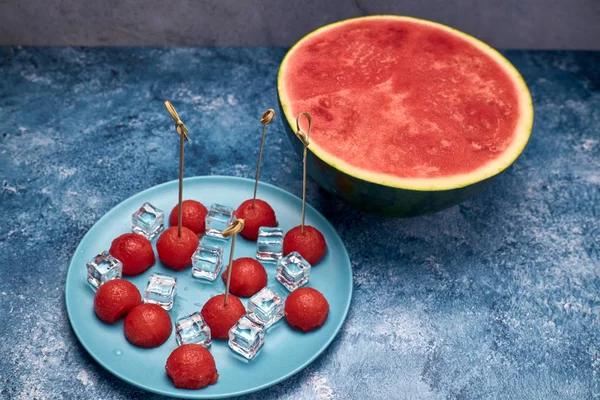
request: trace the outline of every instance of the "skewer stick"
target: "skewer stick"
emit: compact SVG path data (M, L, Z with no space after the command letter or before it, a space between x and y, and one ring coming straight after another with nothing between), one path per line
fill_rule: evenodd
M180 119L178 114L173 105L169 101L165 101L165 106L171 116L175 122L176 130L180 137L179 162L179 191L178 214L178 237L181 237L182 223L182 213L183 191L183 177L184 155L184 140L189 141L188 133L188 129Z
M254 191L252 203L252 207L254 208L257 192L260 171L263 151L265 139L266 129L267 125L271 123L274 119L275 113L273 109L269 109L261 116L261 122L263 125L262 135L259 153L258 163L256 173Z
M226 287L224 302L225 307L227 305L229 293L231 276L232 270L232 265L237 234L244 229L244 219L236 219L229 227L222 231L222 235L227 238L233 235L231 245L229 261L227 272Z
M304 234L305 218L306 192L306 177L307 161L306 163L307 155L307 147L310 145L309 140L310 132L312 125L312 119L310 115L306 112L301 112L296 119L296 135L303 145L303 186L302 191L303 195L302 200L301 228L301 233ZM300 119L304 115L308 121L308 127L306 132L302 131L300 127Z

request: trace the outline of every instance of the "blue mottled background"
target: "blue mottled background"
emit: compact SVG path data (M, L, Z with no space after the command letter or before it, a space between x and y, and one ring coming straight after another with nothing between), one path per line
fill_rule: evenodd
M532 91L536 114L533 136L523 156L482 195L433 216L408 219L377 217L354 210L309 183L308 198L337 228L349 251L354 271L355 293L348 320L332 346L303 372L276 386L244 399L462 399L485 398L538 399L585 399L600 396L600 52L507 51L506 55L523 74ZM161 103L170 98L191 130L193 142L187 149L186 176L216 174L253 177L260 132L259 117L265 109L276 106L276 73L285 48L34 48L0 47L0 392L1 399L144 398L159 399L114 378L88 356L71 331L65 310L63 290L68 261L85 232L114 205L139 191L177 177L177 145L171 121ZM269 131L261 178L300 196L301 168L278 119Z

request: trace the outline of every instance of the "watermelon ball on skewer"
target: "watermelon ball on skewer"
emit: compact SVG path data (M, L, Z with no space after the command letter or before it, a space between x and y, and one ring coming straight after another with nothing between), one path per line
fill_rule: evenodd
M124 333L127 340L132 344L141 348L153 348L162 345L170 336L172 329L172 323L169 314L163 308L156 304L151 304L145 303L137 306L130 311L125 318L124 327Z
M182 226L191 230L200 237L204 235L205 231L205 222L208 211L206 207L200 202L193 200L186 200L182 202ZM169 217L169 222L170 226L178 226L178 215L179 205L177 204L172 210Z
M214 358L210 352L200 344L185 344L175 349L168 358L165 367L167 374L177 388L195 390L200 389L217 382L218 375Z
M304 232L302 232L302 226L296 226L286 233L283 242L283 254L286 255L296 251L313 266L319 262L325 254L327 247L325 239L322 233L317 229L311 226L305 225L304 228Z
M163 232L158 239L156 245L159 259L167 266L175 270L181 270L192 264L191 258L193 254L198 246L199 242L198 236L191 230L182 226L181 231L181 236L178 236L178 226L173 226Z
M240 317L246 314L245 308L241 301L236 297L232 295L228 295L228 302L226 306L224 303L225 294L221 294L213 297L206 302L201 310L201 314L205 322L211 330L211 339L227 339L229 330L236 324Z
M122 264L122 274L125 276L133 276L138 275L144 272L154 265L156 260L152 246L149 240L143 236L135 233L126 233L116 238L112 243L109 252L112 256L118 259Z
M323 295L316 289L308 287L295 289L287 298L284 307L284 313L287 323L293 328L305 332L307 332L318 328L324 324L327 318L329 310L329 304Z
M236 219L244 219L245 223L243 230L239 234L247 240L256 241L258 237L258 232L260 227L276 227L278 224L274 210L267 202L259 199L254 200L254 205L252 198L242 203L235 212Z
M258 232L260 227L276 227L278 224L273 208L265 201L256 199L263 151L264 147L266 130L267 126L273 121L275 114L274 109L268 109L261 117L261 123L263 126L255 181L253 198L243 202L234 213L237 218L246 221L242 231L240 232L241 236L248 240L255 241L258 239Z
M105 323L112 324L129 313L135 307L139 305L142 301L140 293L136 286L127 280L119 279L113 279L101 285L94 297L94 310L98 318Z
M244 257L232 261L232 267L230 285L230 293L240 297L251 297L267 285L267 274L262 264L253 258ZM228 269L226 269L222 275L223 282L226 283L227 279Z

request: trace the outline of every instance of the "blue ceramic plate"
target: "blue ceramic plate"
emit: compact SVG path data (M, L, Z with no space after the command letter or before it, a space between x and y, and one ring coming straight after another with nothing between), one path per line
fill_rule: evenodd
M332 341L342 326L350 306L352 291L352 276L349 258L341 239L327 220L311 206L307 205L305 222L316 227L325 235L328 247L325 257L311 272L309 285L321 291L329 301L330 311L327 321L320 329L306 334L292 330L283 319L267 332L262 350L252 361L247 362L235 356L224 341L213 341L210 350L215 358L219 376L218 383L196 391L176 389L167 376L164 367L168 356L177 347L174 332L166 343L156 349L139 349L128 343L123 334L123 320L111 326L97 320L93 310L93 291L86 281L86 263L102 250L108 250L113 239L123 233L130 232L132 215L146 200L166 212L166 220L178 197L177 181L172 181L146 190L122 202L100 219L88 232L79 245L70 263L66 283L66 303L68 315L75 334L92 357L106 369L126 382L155 393L176 397L205 399L237 396L260 390L275 384L300 371L318 357ZM209 298L225 291L221 278L210 284L192 278L190 268L176 272L165 267L157 260L157 264L141 275L129 279L143 292L149 275L155 271L177 276L178 288L174 306L170 313L172 320L199 310ZM254 181L231 177L212 176L185 179L184 198L197 200L208 206L218 203L235 207L252 195ZM258 197L269 202L275 211L280 225L284 232L300 223L301 200L295 196L271 185L260 183ZM246 256L254 257L256 244L238 236L235 258ZM275 264L264 263L269 279L268 286L285 297L289 293L275 278ZM230 240L224 246L225 263L228 261Z

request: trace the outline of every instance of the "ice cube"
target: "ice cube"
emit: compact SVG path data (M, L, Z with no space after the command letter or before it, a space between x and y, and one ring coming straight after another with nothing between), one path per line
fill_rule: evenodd
M113 279L118 279L122 277L122 263L117 259L109 254L108 251L104 251L97 255L90 261L86 264L87 268L87 279L91 286L96 290L104 283Z
M218 204L212 204L207 214L205 222L206 222L206 235L210 236L215 238L226 239L222 234L223 230L229 227L233 221L234 217L234 212L233 208L226 206Z
M248 303L248 317L253 321L262 325L266 329L281 319L284 314L284 305L282 299L269 288L265 287L253 296L250 299Z
M200 312L195 312L191 314L180 318L175 322L176 334L176 339L179 346L186 344L199 344L207 348L211 345L211 334L210 329L203 319Z
M276 261L282 256L283 242L283 231L281 228L273 227L260 227L257 242L257 247L256 258L265 261Z
M200 244L207 246L220 246L223 244L223 240L213 237L204 234L200 241Z
M209 245L200 243L198 247L192 256L192 273L193 277L206 280L213 281L217 278L222 268L223 254L223 248L218 245Z
M165 215L163 211L153 206L152 204L145 202L132 216L132 231L145 237L150 240L164 229L164 217Z
M293 252L279 259L277 263L277 280L282 284L291 292L307 283L308 283L311 266L298 252Z
M173 306L177 288L177 278L161 273L155 273L149 276L147 285L144 294L144 302L147 303L158 304L166 310L169 311Z
M234 351L249 360L253 358L258 353L264 342L264 330L262 326L251 320L246 316L242 316L234 326L229 331L229 335L228 346Z

